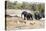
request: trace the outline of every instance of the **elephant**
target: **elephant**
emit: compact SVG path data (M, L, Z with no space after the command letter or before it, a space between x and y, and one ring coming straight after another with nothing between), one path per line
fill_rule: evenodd
M34 16L35 14L35 19L38 20L41 18L39 14L35 13Z
M38 20L45 17L44 13L39 13L41 12L38 13L37 11L35 14L34 12L35 19Z
M21 14L21 18L23 14L24 15L24 19L25 21L27 17L27 20L30 20L30 17L33 21L33 17L32 14L25 11L24 10Z

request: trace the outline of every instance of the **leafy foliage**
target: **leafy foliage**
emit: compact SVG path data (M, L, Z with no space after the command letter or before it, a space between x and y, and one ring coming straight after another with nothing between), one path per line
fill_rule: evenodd
M45 8L45 4L43 3L36 4L32 4L27 2L20 3L16 1L14 3L7 1L7 9L27 9L35 11L38 11L43 12Z

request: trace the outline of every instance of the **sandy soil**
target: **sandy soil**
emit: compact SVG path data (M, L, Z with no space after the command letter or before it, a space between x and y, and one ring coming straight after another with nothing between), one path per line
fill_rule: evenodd
M20 29L32 29L36 28L34 29L44 28L44 21L36 20L23 20L22 18L18 17L7 17L6 20L7 24L6 22L7 26L7 28L6 26L7 30L9 30Z

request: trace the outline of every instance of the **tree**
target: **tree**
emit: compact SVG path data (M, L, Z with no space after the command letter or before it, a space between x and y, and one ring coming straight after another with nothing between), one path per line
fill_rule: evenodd
M45 6L44 4L38 4L38 7L37 5L39 12L44 12Z
M32 4L32 8L30 8L34 11L36 11L36 4Z

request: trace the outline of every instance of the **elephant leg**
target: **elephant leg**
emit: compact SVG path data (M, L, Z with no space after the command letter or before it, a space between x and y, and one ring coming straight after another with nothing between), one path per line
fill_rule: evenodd
M30 16L27 16L27 20L30 20Z
M26 15L24 15L24 20L26 20Z
M31 20L33 20L33 16L32 15L30 16Z
M32 19L33 21L33 16Z
M40 15L39 17L38 15L38 20L41 19Z
M35 17L36 21L38 17L37 16L36 14Z
M24 20L26 20L26 17L24 17Z
M27 17L27 20L31 19L29 18L31 17Z
M27 20L31 19L30 18L29 14L28 16L27 14Z

